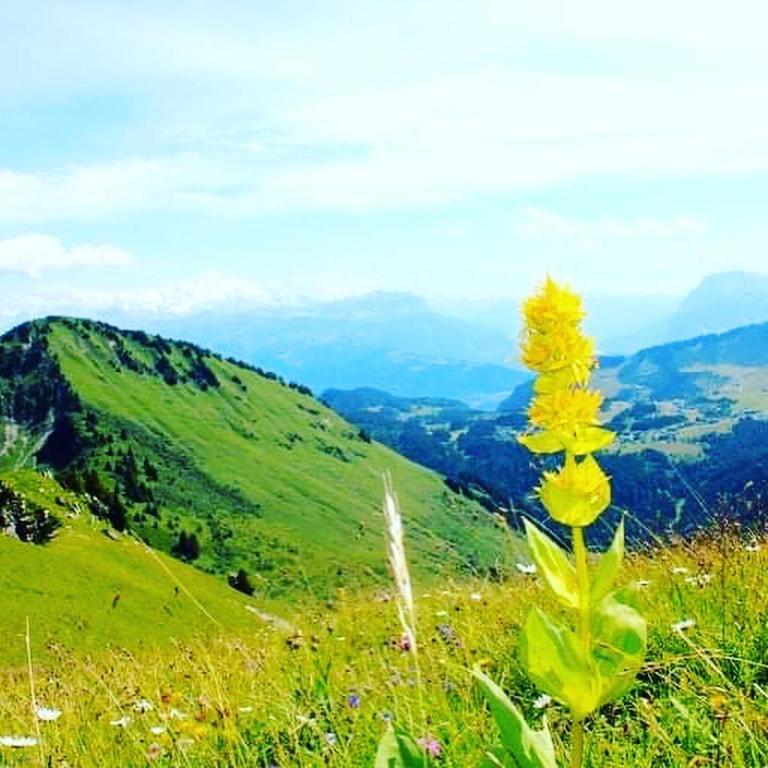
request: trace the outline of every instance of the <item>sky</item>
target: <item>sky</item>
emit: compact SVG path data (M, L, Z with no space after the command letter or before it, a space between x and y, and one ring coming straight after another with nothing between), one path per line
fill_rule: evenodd
M768 6L762 0L694 1L546 0L449 0L203 1L69 0L65 3L5 0L0 7L0 317L66 312L88 315L115 308L185 313L213 306L267 305L331 299L378 289L416 292L428 297L481 298L523 295L548 272L591 294L684 294L707 274L735 269L768 272Z

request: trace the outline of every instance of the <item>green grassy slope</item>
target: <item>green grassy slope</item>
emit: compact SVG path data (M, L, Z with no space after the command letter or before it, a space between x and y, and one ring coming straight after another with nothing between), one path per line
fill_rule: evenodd
M366 768L373 765L376 746L390 718L418 736L429 734L440 742L443 754L427 764L449 768L479 768L487 749L499 742L498 732L469 672L478 663L498 682L533 724L548 716L561 766L565 766L569 742L567 709L554 703L542 712L533 706L541 692L528 680L518 660L519 631L533 605L557 610L540 579L517 575L498 585L471 579L444 583L434 588L415 582L423 684L420 692L414 681L413 658L394 643L401 632L394 605L371 591L352 593L296 618L304 636L269 630L134 654L102 653L87 661L65 654L36 670L37 701L63 711L59 721L41 724L42 750L0 748L0 765L24 766L45 764L97 768L156 765L166 768L319 768ZM729 535L628 557L619 581L633 589L649 624L649 655L635 685L621 701L603 708L589 723L585 768L757 768L768 764L768 605L768 542L739 541ZM26 673L8 674L0 703L0 734L34 735ZM109 724L123 717L130 718L125 729ZM150 711L136 711L143 699L153 706ZM40 644L33 638L35 658ZM689 628L674 629L683 620Z
M203 609L223 627L240 632L252 631L259 620L245 609L250 600L213 577L162 554L152 552L130 536L105 535L106 526L85 511L76 516L71 510L82 505L82 500L61 488L54 480L31 469L0 473L0 479L26 498L48 509L63 522L54 540L44 547L22 542L0 534L0 590L3 606L3 619L0 623L0 663L11 666L23 663L25 620L29 617L38 660L52 656L57 646L85 653L103 649L108 645L133 651L167 645L171 639L187 640L197 635L221 634L222 629L204 615Z
M438 476L411 463L382 446L364 441L355 429L308 394L233 363L218 359L188 344L166 342L140 333L124 333L97 323L60 319L38 323L4 339L5 349L30 348L30 339L42 339L42 357L56 362L46 368L48 380L63 377L55 395L63 404L57 412L28 418L13 441L6 441L5 463L39 437L38 461L48 462L77 486L87 472L96 471L106 492L117 491L128 509L132 527L154 546L169 552L183 530L195 534L201 543L200 567L222 573L244 566L254 577L255 586L267 594L314 592L323 596L339 585L347 586L385 575L380 509L382 471L391 470L410 529L412 556L417 572L461 571L494 563L500 539L488 515L449 491ZM35 367L27 365L26 392L32 391Z

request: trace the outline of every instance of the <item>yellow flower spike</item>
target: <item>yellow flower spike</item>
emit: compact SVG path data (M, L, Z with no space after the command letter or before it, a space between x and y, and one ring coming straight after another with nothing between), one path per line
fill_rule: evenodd
M522 361L528 367L542 374L560 373L564 375L574 383L583 383L596 363L593 340L581 333L577 326L566 325L546 333L528 329L522 343Z
M576 325L583 319L585 314L581 298L567 288L559 285L548 277L538 292L524 303L523 312L526 324L530 330L542 333L549 333L554 329L567 324Z
M549 431L574 433L580 425L596 425L598 421L598 415L603 399L601 393L581 388L567 388L537 395L532 402L528 411L529 420L533 425Z
M540 499L552 518L562 524L575 527L584 527L589 525L610 505L611 499L610 481L591 454L579 462L569 454L563 467L557 472L546 472L539 493Z

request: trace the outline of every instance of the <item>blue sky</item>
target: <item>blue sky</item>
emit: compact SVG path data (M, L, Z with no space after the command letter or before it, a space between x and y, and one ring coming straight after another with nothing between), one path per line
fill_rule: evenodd
M764 43L768 9L764 2L646 2L477 0L473 2L296 2L16 2L9 0L0 11L0 314L93 313L114 307L185 312L216 304L293 302L349 295L373 289L408 290L439 298L521 296L548 270L588 293L684 293L708 273L732 269L768 271L768 48Z

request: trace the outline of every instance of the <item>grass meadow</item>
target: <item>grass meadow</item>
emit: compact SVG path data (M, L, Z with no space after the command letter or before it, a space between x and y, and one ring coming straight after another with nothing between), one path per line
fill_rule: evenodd
M485 749L498 741L494 725L469 673L474 664L485 669L534 722L547 714L561 757L567 753L567 713L555 704L544 705L517 662L518 631L532 603L557 611L536 576L520 574L500 583L470 581L415 585L423 685L418 693L412 655L403 646L393 595L388 591L338 592L333 600L307 605L292 615L255 617L251 629L229 626L225 618L193 605L201 631L178 641L130 650L116 646L86 651L36 637L34 615L30 623L30 664L3 650L17 661L3 668L0 701L0 737L37 738L37 746L0 746L0 765L93 767L118 766L260 767L373 766L377 743L390 719L438 745L429 764L458 768L482 766ZM768 765L768 541L722 532L627 557L621 580L637 591L651 631L648 659L631 693L588 722L586 765L603 768L706 766L757 768ZM18 651L25 654L25 626L18 626ZM136 625L136 634L153 629Z

